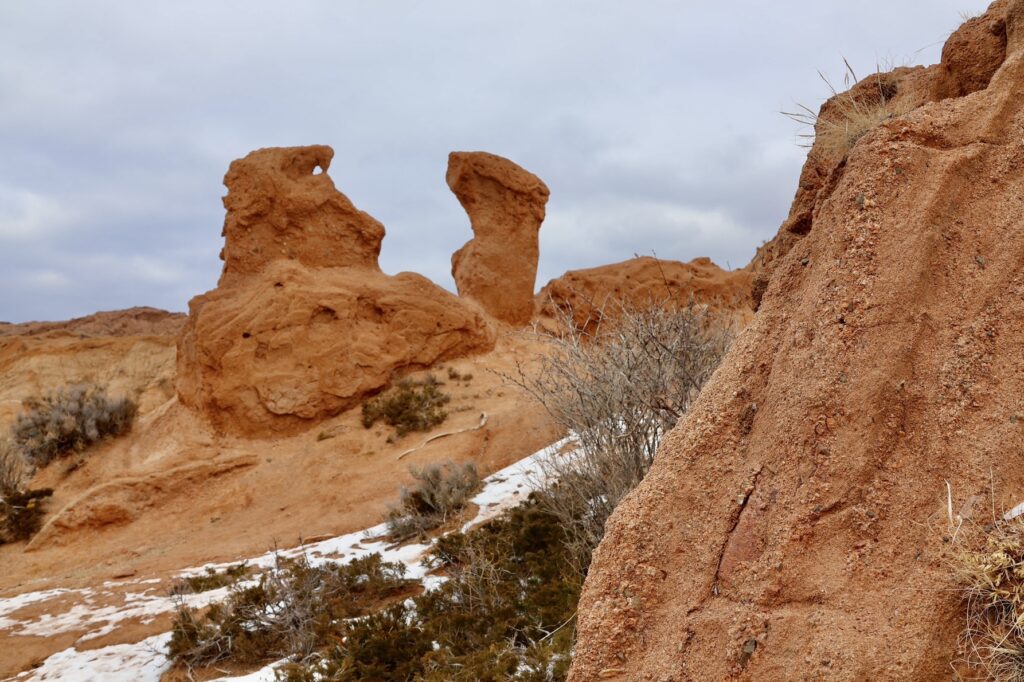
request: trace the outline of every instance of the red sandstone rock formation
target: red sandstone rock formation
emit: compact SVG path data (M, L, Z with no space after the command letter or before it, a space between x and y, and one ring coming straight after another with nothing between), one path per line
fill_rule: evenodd
M188 323L178 343L177 389L181 402L202 412L223 431L255 435L292 430L354 406L389 383L395 374L428 367L436 362L490 349L496 337L482 313L417 274L403 273L394 277L383 274L376 263L384 228L335 189L326 171L333 153L327 146L259 150L232 164L226 177L224 270L218 288L191 301Z
M538 234L544 216L549 190L539 178L504 158L483 152L451 152L446 179L449 186L469 215L475 237L452 255L452 272L460 295L477 300L492 317L515 326L527 325L534 314L533 299L539 251Z
M953 512L982 525L997 511L1024 500L1023 436L1018 415L1024 388L1024 281L1019 259L1024 247L1024 0L995 4L948 43L942 66L898 72L896 81L930 93L953 73L963 74L962 88L937 88L950 95L874 127L843 158L824 161L819 149L811 152L791 219L781 229L768 267L762 305L688 415L667 438L649 476L615 513L588 576L579 611L579 638L571 680L949 680L963 619L947 558L946 480L951 485ZM1005 58L995 63L1002 41L972 35L1002 22L1007 32Z
M618 305L645 307L653 305L684 306L691 300L736 321L740 327L752 318L753 311L750 297L751 275L747 270L724 271L705 256L687 263L646 257L638 257L618 263L567 272L561 277L550 281L537 296L536 304L542 324L559 317L559 310L570 312L577 327L583 329L601 320L602 315L613 312Z

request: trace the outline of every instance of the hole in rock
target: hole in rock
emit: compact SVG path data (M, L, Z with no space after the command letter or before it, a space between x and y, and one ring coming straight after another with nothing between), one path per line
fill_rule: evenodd
M317 165L318 166L315 166L312 172L313 175L319 175L323 173L323 168L322 170L321 166Z

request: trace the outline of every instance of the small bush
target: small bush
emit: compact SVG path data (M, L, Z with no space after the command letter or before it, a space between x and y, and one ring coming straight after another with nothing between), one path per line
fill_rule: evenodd
M40 529L45 512L45 500L52 495L52 489L26 490L25 485L30 473L30 468L20 453L8 439L0 440L0 544L30 539Z
M330 563L314 566L303 558L295 560L279 559L274 568L260 576L255 584L236 583L225 603L212 605L203 617L187 606L179 606L170 641L168 655L172 661L189 669L207 666L225 660L249 664L289 657L301 661L329 643L339 621L365 615L379 609L381 604L400 595L408 589L409 583L404 579L405 565L383 562L378 553L342 565Z
M236 583L248 575L249 569L245 561L227 568L220 572L212 568L207 568L204 573L179 579L171 586L170 593L173 596L187 594L196 594L228 586Z
M137 403L127 398L109 399L104 388L82 384L67 387L25 402L27 412L19 417L12 431L15 445L30 462L37 466L44 466L53 460L84 449L105 437L117 436L129 430L137 413Z
M461 510L468 502L480 485L480 479L475 463L469 462L459 465L449 462L442 465L429 465L421 469L410 469L415 482L413 487L402 487L399 503L390 510L386 520L388 529L393 538L400 541L422 534L441 525L453 514Z
M440 388L441 384L431 375L422 381L404 380L378 397L364 403L362 409L362 418L364 427L369 428L382 418L389 426L395 427L398 437L403 436L412 431L427 431L443 422L449 416L443 408L450 400L450 396L442 392Z
M1024 680L1024 516L1008 521L999 521L987 528L983 538L973 544L974 548L962 550L957 558L958 575L963 589L966 612L966 625L962 638L962 643L967 654L967 664L984 672L987 679L999 682Z

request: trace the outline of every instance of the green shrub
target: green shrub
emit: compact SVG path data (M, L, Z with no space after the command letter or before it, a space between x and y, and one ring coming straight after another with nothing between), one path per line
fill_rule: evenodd
M402 487L399 503L390 510L386 520L388 529L393 538L400 541L422 534L445 523L453 514L463 509L480 485L480 478L475 464L471 462L457 465L449 461L442 465L433 464L420 469L410 469L415 482L413 487Z
M52 495L52 489L26 490L25 486L31 469L20 453L8 439L1 439L0 444L0 544L30 539L40 529L45 512L45 500Z
M397 435L401 437L412 431L427 431L443 422L449 416L443 408L450 400L450 396L442 392L440 388L441 384L431 375L422 381L403 380L377 397L364 403L362 407L362 418L364 427L369 428L382 418L389 426L395 427Z
M474 682L484 680L512 680L535 682L566 679L573 637L572 624L583 578L572 569L559 518L541 508L533 497L507 514L465 534L457 533L440 538L434 551L434 564L450 574L450 579L438 588L363 619L338 623L333 646L308 664L284 666L278 677L289 682L310 682L323 679L344 682L379 680L421 680L425 682Z
M314 566L304 558L289 560L279 558L274 568L260 576L254 584L236 583L224 603L212 605L205 615L199 616L194 609L180 604L173 628L168 657L177 664L190 669L211 665L226 660L249 664L290 657L301 661L329 643L338 622L370 613L409 589L409 582L404 579L405 565L383 562L378 553L342 565L330 563Z
M6 494L0 501L0 543L27 540L34 536L41 526L45 514L44 500L53 494L52 488L22 491Z
M19 417L12 430L15 447L35 466L44 466L56 458L83 450L103 438L120 435L130 428L137 413L137 403L127 398L109 398L104 388L83 384L65 387L40 397L25 401L26 413Z
M221 571L208 567L202 574L185 577L180 579L173 584L170 590L172 596L187 594L196 594L232 585L248 575L249 569L245 561L229 567Z

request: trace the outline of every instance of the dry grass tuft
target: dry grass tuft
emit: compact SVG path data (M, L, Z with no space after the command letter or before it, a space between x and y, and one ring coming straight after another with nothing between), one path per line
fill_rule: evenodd
M847 71L844 78L845 91L840 93L823 73L818 73L833 95L819 113L801 104L796 104L799 110L794 112L782 112L786 117L811 128L811 132L800 136L805 140L804 146L817 148L829 156L840 158L845 157L860 139L879 124L907 113L913 108L907 99L900 96L896 82L887 74L877 71L870 77L871 87L861 89L855 96L852 86L859 81L849 63L844 59Z
M987 679L999 682L1024 682L1024 516L1009 520L1000 520L985 528L981 538L974 542L963 541L956 557L957 576L962 587L966 609L966 624L961 640L970 667L982 671Z

